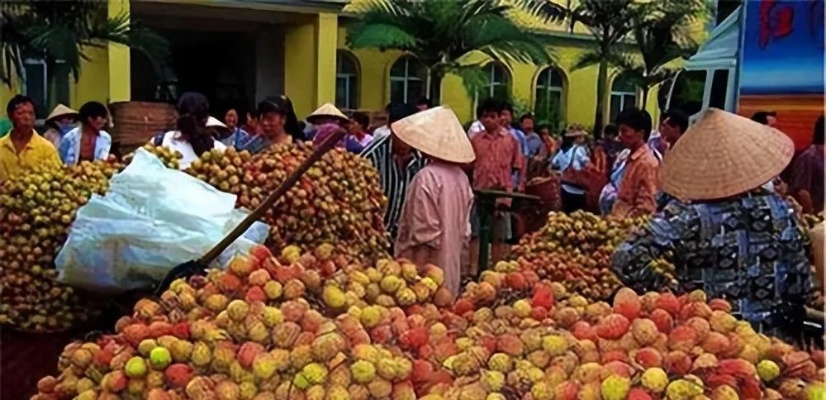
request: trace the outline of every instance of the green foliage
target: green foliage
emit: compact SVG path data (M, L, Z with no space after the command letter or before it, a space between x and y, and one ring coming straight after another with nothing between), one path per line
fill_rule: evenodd
M112 18L107 17L107 3L99 0L66 0L62 1L32 1L28 2L0 1L0 80L10 86L14 77L19 76L25 59L30 57L44 59L48 65L54 65L59 59L77 80L82 60L90 60L82 49L93 47L103 47L109 42L123 44L143 52L157 64L165 61L169 53L169 47L167 41L155 33L143 27L137 21L130 21L129 15L125 13Z
M547 64L552 60L538 36L526 30L507 17L512 7L522 5L520 1L507 3L499 0L370 0L356 13L357 21L348 26L346 41L350 48L374 48L382 50L398 50L411 53L427 66L431 77L431 97L438 101L438 96L432 92L439 87L442 77L451 72L463 78L469 93L475 93L480 83L480 64L469 62L466 57L473 52L483 53L494 60L508 64L516 62L524 63Z

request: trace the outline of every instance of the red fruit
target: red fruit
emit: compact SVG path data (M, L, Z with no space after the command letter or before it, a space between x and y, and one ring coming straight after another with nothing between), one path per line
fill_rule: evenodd
M578 321L571 327L571 331L574 336L575 337L580 340L585 340L585 339L597 342L598 337L597 336L596 331L588 322L584 321Z
M668 345L671 350L675 350L682 351L686 353L689 353L695 345L697 340L697 336L695 330L688 326L679 326L674 328L669 335Z
M563 383L555 388L554 399L557 400L577 400L579 390L579 386L576 381L568 380Z
M734 377L730 375L724 374L714 374L705 379L705 384L711 389L715 388L722 385L726 385L734 388L738 387L738 380Z
M536 306L532 308L531 313L531 318L538 321L542 321L547 318L548 314L548 313L547 309L543 307L538 307Z
M391 325L380 325L371 329L370 336L374 343L382 344L387 343L394 338L394 335L390 326Z
M172 325L167 322L161 321L155 321L150 324L148 328L149 332L149 338L158 338L162 336L169 335L172 333Z
M814 361L818 369L819 368L823 368L824 366L824 362L826 358L826 352L823 351L825 350L812 350L811 355L812 360Z
M414 383L418 383L427 380L430 374L433 373L433 365L429 362L419 359L413 361L412 366L411 378Z
M683 306L680 312L680 320L687 320L693 317L699 317L707 320L710 318L712 310L706 303L696 302L692 302Z
M459 350L458 348L452 339L445 339L439 343L434 346L434 355L441 365L448 357L459 354Z
M526 270L521 272L525 279L527 288L528 287L533 287L537 285L540 281L540 279L538 275L535 271L531 270Z
M626 317L620 314L610 314L600 319L600 320L596 327L596 332L599 337L605 339L618 339L624 335L628 330L630 323Z
M524 350L524 345L522 341L516 335L510 334L505 334L500 336L497 342L497 350L512 356L518 356L523 354Z
M674 294L668 292L660 294L655 302L655 306L657 309L661 309L667 312L673 316L677 315L681 308L681 304Z
M253 342L244 342L239 349L236 355L236 359L238 360L239 364L245 368L251 368L253 361L256 356L265 352L265 348L261 345L257 343Z
M627 395L626 400L650 400L654 399L644 390L639 388L634 388L629 391Z
M451 294L450 290L443 286L438 288L433 297L433 303L438 307L449 307L453 300L452 294ZM473 306L471 302L471 311Z
M304 304L300 302L296 301L289 301L281 304L281 310L284 317L285 321L294 322L299 322L303 317L306 312L308 307Z
M505 284L509 287L513 289L518 291L523 290L527 287L527 283L525 278L523 274L519 272L511 272L506 275L505 280Z
M136 347L145 339L149 338L150 331L146 325L139 323L134 323L123 328L123 337L131 344Z
M402 333L399 338L402 345L410 349L416 349L427 344L428 338L428 329L423 327L415 328Z
M730 313L732 309L730 304L727 300L723 299L716 298L709 301L708 304L711 309L716 311L717 310L726 312Z
M655 349L650 347L646 347L639 350L635 352L634 356L634 360L643 367L646 368L661 367L663 363L663 358L661 353Z
M418 349L419 358L423 360L430 359L434 354L434 347L429 344L425 345ZM369 340L368 342L365 343L369 343Z
M190 338L190 323L187 321L183 321L177 323L173 325L170 334L175 337L181 339L186 340Z
M168 366L164 372L166 383L173 388L185 388L193 377L193 370L186 364L177 363Z
M613 308L614 312L623 315L629 320L633 320L639 317L642 307L642 303L640 298L634 290L626 287L620 289L614 298Z
M491 335L487 335L477 339L477 343L483 347L492 355L496 350L497 344L497 338Z
M673 326L673 319L670 313L662 309L655 309L649 317L655 324L660 332L667 334L670 333Z
M260 301L262 302L267 300L267 296L261 287L257 286L251 286L247 291L245 295L245 300L250 303L253 302Z
M625 362L619 361L611 361L611 362L604 364L604 369L609 372L626 378L630 378L633 373L633 368Z
M716 332L709 332L705 340L700 344L704 351L717 355L719 355L725 352L729 349L730 345L728 338L724 335L720 333Z
M218 286L221 291L226 294L233 294L240 289L242 285L242 281L235 274L229 273L224 273L221 277L218 283Z
M547 310L551 309L554 304L554 300L553 291L546 285L538 285L533 295L531 300L531 304L535 307L541 307Z
M692 366L692 361L688 354L681 351L672 351L665 356L664 361L664 368L669 374L682 375L688 374Z
M759 379L753 376L741 378L740 391L741 398L747 400L751 400L753 399L758 400L762 398L762 392L760 383Z
M460 316L465 314L469 312L474 312L475 308L472 302L467 299L463 298L456 301L453 308L454 313Z
M249 256L260 262L261 261L272 257L272 253L270 252L268 248L262 245L256 245L249 250Z
M624 351L618 350L605 351L601 356L601 360L602 364L606 364L610 362L615 361L628 362L628 355Z
M754 365L743 359L738 358L734 359L724 359L719 361L718 371L717 372L721 374L727 374L741 379L756 376L757 373Z

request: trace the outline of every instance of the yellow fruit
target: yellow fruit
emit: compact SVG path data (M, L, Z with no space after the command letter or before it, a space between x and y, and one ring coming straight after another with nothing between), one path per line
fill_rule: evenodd
M777 378L780 374L780 369L778 365L774 362L770 360L763 360L758 363L757 368L757 372L760 378L765 382L769 382Z
M481 382L486 391L491 392L499 392L505 384L505 375L501 372L497 371L485 370L481 370Z
M711 397L715 400L739 400L740 397L736 390L730 386L726 385L721 385L712 390Z
M565 353L568 349L568 341L564 338L560 336L556 335L549 335L542 338L542 348L547 352L553 357L561 355Z
M664 391L669 383L667 373L661 368L649 368L641 375L641 385L650 392L658 394Z
M404 280L392 275L388 275L383 277L380 283L380 288L386 293L395 293L404 284Z
M169 350L163 347L156 347L150 352L149 359L149 363L152 368L158 370L162 370L166 368L172 361L171 354Z
M360 320L362 324L365 328L371 328L377 325L381 320L382 316L381 309L376 306L370 306L363 309L361 313Z
M359 383L367 383L374 380L376 377L376 371L375 367L371 362L363 360L359 360L351 365L351 372L353 380Z
M531 314L532 308L530 304L527 300L523 299L515 302L513 305L514 310L519 318L526 318Z
M554 400L554 388L546 381L541 381L534 384L531 389L531 394L534 400Z
M416 293L410 288L404 287L399 290L396 294L396 299L399 305L404 307L409 306L416 303L417 299Z
M283 292L283 287L281 283L274 280L269 280L264 286L264 292L268 299L272 300L276 300L280 298Z
M147 372L147 367L145 362L143 358L135 356L128 360L124 369L127 376L131 378L140 378L144 376Z
M513 363L512 358L508 355L504 353L494 353L488 361L488 368L492 370L497 371L504 373L510 372L513 368Z
M303 368L301 373L305 376L310 383L314 385L320 384L325 381L328 374L328 370L324 365L317 363L310 363Z
M346 298L345 294L342 290L337 287L333 285L326 285L323 290L322 294L322 298L325 304L329 307L334 309L338 309L343 308L346 304Z
M612 375L602 381L601 388L602 400L624 400L626 397L630 389L631 383L629 379L616 375Z
M666 397L670 400L691 400L692 398L703 394L703 386L697 384L697 383L687 379L679 379L671 382L666 389Z

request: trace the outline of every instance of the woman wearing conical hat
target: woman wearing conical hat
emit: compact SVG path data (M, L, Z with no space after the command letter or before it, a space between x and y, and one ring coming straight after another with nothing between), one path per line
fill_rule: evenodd
M56 149L59 148L63 136L71 130L75 128L79 116L78 112L62 104L58 104L45 121L48 128L42 136L54 144Z
M461 254L470 237L470 214L473 201L473 193L467 177L461 166L475 160L474 150L457 117L448 107L436 107L418 113L393 123L391 127L395 137L422 153L431 162L416 174L410 184L400 218L398 234L394 247L396 256L410 259L422 270L438 265L444 272L444 282L454 298L458 296L460 288Z
M793 143L787 136L775 129L721 110L710 109L679 140L664 159L660 176L661 188L673 198L648 224L646 229L633 235L619 246L613 257L613 269L623 283L639 292L669 287L680 292L704 290L710 298L726 298L731 304L734 314L751 323L755 330L791 339L801 331L804 306L811 282L807 240L798 229L797 220L789 204L777 194L761 187L789 164L794 151ZM673 277L654 269L652 261L663 257L675 266Z

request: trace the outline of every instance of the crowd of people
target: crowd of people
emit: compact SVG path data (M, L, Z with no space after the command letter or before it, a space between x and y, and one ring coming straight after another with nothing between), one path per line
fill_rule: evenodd
M358 112L349 117L332 105L327 103L299 122L288 96L264 99L242 124L236 110L227 111L222 121L210 116L208 99L201 93L187 92L178 100L176 128L153 136L149 142L180 152L182 169L207 151L231 147L256 153L280 143L320 143L339 131L345 136L336 146L362 156L377 170L380 184L388 200L384 221L396 256L409 258L419 265L434 264L443 267L450 292L458 296L461 275L474 273L481 210L475 208L474 190L524 191L533 173L559 176L562 211L592 210L610 218L653 216L646 229L627 238L614 255L613 268L625 285L640 290L657 290L672 284L650 266L650 261L670 253L677 268L678 290L702 288L711 296L729 298L742 317L779 335L790 334L800 323L810 280L809 247L786 195L798 200L804 213L823 211L824 117L816 122L811 146L796 156L790 139L772 126L778 116L759 112L752 120L716 109L706 110L690 128L688 116L676 110L665 112L655 133L651 116L640 108L626 108L603 131L603 137L592 142L583 126L571 125L555 140L550 126L537 126L531 114L522 115L515 124L513 106L495 99L482 100L477 109L477 118L466 131L449 107L431 107L427 100L387 106L387 124L371 129L369 116ZM103 104L89 101L76 112L61 104L47 118L48 129L42 136L35 131L35 103L25 96L14 96L6 108L12 127L0 140L0 182L39 164L66 165L108 158L113 139L107 132L109 113ZM494 219L494 262L507 250L506 241L515 236L509 198L499 198ZM469 241L470 257L463 256Z

